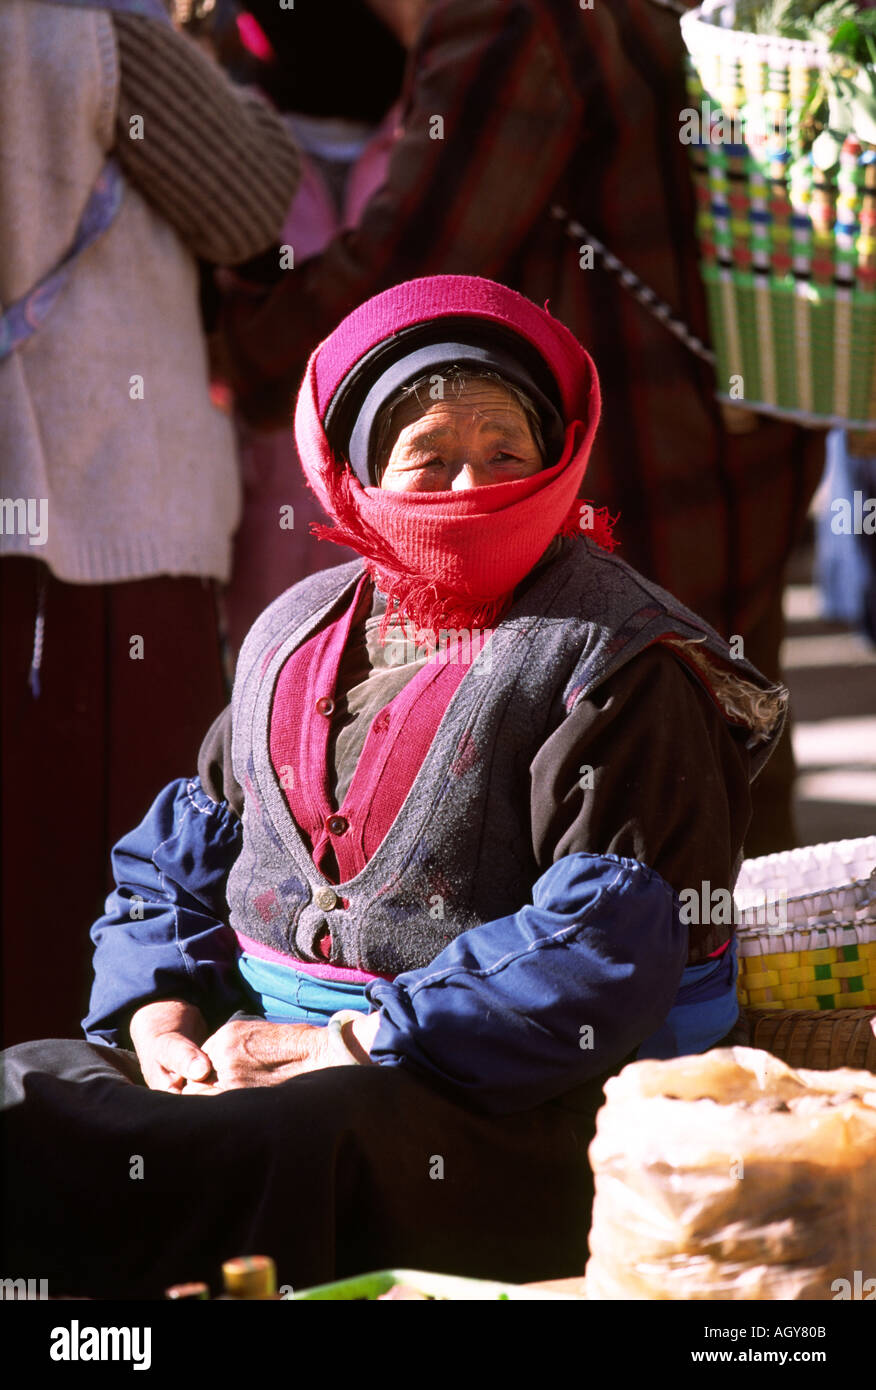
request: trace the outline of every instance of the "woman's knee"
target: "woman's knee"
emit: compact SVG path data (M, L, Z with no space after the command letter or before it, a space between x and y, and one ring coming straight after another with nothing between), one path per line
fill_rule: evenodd
M87 1081L101 1076L132 1082L142 1082L136 1054L80 1039L45 1039L18 1044L0 1053L0 1085L3 1106L19 1103L25 1096L27 1078L35 1074L52 1076L69 1081Z

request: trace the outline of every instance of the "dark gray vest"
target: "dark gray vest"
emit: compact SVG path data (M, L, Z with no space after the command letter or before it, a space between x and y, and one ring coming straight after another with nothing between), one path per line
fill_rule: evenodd
M429 751L394 822L372 858L356 877L336 887L338 906L326 908L328 882L316 868L290 812L269 755L269 717L278 674L291 652L349 604L363 565L357 561L318 573L287 590L262 614L249 633L239 659L233 697L233 767L245 794L243 847L227 881L232 926L245 935L300 960L326 963L316 943L327 927L332 939L331 963L388 975L427 965L458 933L516 911L528 901L539 873L531 847L529 769L535 755L576 704L643 649L668 634L695 641L745 681L774 696L777 720L770 736L750 736L753 771L767 758L784 721L784 695L743 659L732 659L726 642L666 592L588 540L575 539L534 576L461 681L445 711Z

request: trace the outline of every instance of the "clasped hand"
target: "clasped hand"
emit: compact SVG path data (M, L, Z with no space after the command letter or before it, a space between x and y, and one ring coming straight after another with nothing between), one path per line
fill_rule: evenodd
M302 1073L336 1065L325 1027L297 1024L275 1024L260 1019L230 1020L207 1038L207 1026L198 1008L179 1001L164 1001L143 1006L132 1018L130 1032L146 1084L151 1088L180 1094L214 1095L230 1089L278 1084ZM366 1054L380 1018L376 1012L356 1023L356 1040Z

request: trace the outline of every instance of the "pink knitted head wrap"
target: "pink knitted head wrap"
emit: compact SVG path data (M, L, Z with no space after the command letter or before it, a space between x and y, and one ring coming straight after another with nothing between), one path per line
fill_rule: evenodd
M311 355L298 398L295 419L296 443L308 481L336 526L314 528L315 534L355 549L365 557L367 569L389 599L386 623L394 612L423 628L492 626L509 607L514 588L536 563L555 535L586 535L612 550L611 520L605 511L577 499L600 414L599 383L592 359L563 324L516 292L488 280L467 276L435 276L407 282L377 295L354 310ZM558 385L566 428L563 451L558 463L524 479L458 492L394 492L361 485L344 460L333 457L322 424L334 392L363 354L403 328L439 318L461 315L494 322L514 331L537 349Z

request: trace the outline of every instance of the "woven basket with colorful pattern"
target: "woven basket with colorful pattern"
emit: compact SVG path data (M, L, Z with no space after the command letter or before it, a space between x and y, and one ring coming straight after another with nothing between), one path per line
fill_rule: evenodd
M759 1009L819 1010L876 1007L876 836L807 847L744 862L734 892L738 915L739 997L741 1004Z
M789 151L821 70L833 59L814 43L758 35L722 27L736 16L735 0L712 0L682 17L681 29L688 52L688 91L698 122L688 127L697 193L701 269L707 292L720 400L820 428L833 424L868 430L876 427L876 147L848 136L835 171L824 173L808 158L792 162ZM751 111L767 114L753 121Z

